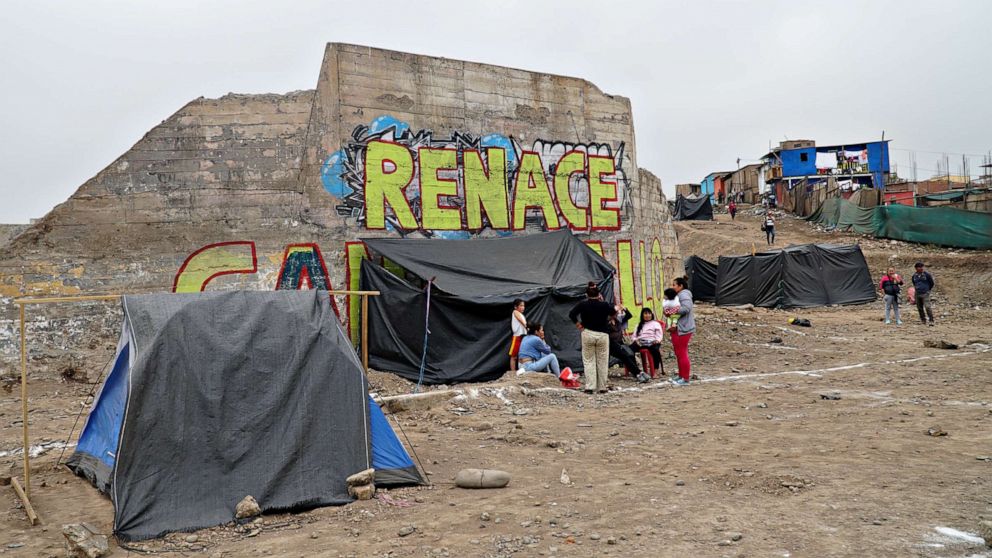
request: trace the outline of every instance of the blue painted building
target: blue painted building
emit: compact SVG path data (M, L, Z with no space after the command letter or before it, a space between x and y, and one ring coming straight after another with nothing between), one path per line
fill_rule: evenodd
M808 186L827 182L830 177L851 189L863 187L884 188L890 171L890 160L888 146L888 141L879 141L826 146L815 146L813 141L800 140L783 142L780 147L764 156L765 182L772 188L783 183L790 189L794 185L805 180Z
M731 173L724 171L720 172L713 172L706 176L700 183L701 189L701 195L708 195L711 199L711 203L718 203L719 201L717 193L722 194L724 190L723 185L724 176L725 177Z

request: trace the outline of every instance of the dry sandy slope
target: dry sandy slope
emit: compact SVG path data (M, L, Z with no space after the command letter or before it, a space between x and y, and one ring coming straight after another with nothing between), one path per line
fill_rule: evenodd
M874 267L886 262L895 248L901 261L960 261L960 266L933 267L940 286L935 302L942 318L937 328L883 326L880 304L802 311L815 327L792 330L786 323L789 311L731 310L700 305L698 333L691 347L700 382L682 389L659 384L642 391L626 378L615 381L624 391L593 397L558 390L521 392L510 379L500 383L502 399L488 390L427 412L405 413L398 417L435 484L430 488L391 491L386 499L267 518L256 533L223 528L200 532L194 544L177 535L143 546L156 551L181 550L184 555L395 556L949 556L988 555L981 545L940 534L934 528L945 527L975 533L979 514L992 515L992 461L977 459L992 455L992 353L985 350L992 337L992 315L984 303L948 289L955 283L970 286L969 297L985 292L973 277L988 272L988 253L941 254L939 250L873 241L878 249L865 248ZM50 451L38 459L34 498L49 530L28 528L9 488L0 491L0 551L25 556L58 556L61 523L85 520L108 532L112 521L111 504L82 480L51 468L58 451ZM34 386L32 423L37 439L64 437L89 387L53 382ZM761 234L754 222L729 224L679 224L684 253L739 253ZM451 478L462 467L498 467L514 474L509 488L471 492L451 487ZM20 432L18 394L0 392L0 451L17 448ZM783 222L785 241L833 240L843 235L819 235L802 222ZM962 345L957 351L923 348L923 339L942 339ZM379 390L410 390L407 384L376 379ZM416 533L400 538L399 528L416 524ZM0 474L18 457L0 457ZM936 426L949 434L937 438L926 433ZM573 484L560 483L561 469L567 470Z

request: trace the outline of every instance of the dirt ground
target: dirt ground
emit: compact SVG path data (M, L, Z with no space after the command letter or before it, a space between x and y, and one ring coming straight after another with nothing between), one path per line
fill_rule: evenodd
M487 385L453 386L463 395L432 410L395 414L434 485L381 492L377 500L295 514L271 515L248 527L222 527L133 545L138 551L187 556L780 556L912 556L935 557L992 556L977 537L980 516L992 517L992 253L949 250L819 231L800 221L781 218L778 245L805 242L862 243L875 278L890 262L908 277L917 258L930 264L938 285L934 298L938 327L920 326L914 308L904 308L905 326L883 325L881 301L861 306L795 311L728 309L698 304L698 331L690 347L696 381L684 388L657 381L644 387L624 378L614 378L618 391L596 396L542 387L542 378L509 378ZM51 380L32 384L32 439L41 454L34 460L33 499L44 524L30 528L10 487L0 487L0 555L63 556L61 524L86 521L105 534L112 530L112 506L85 481L54 467L61 449L42 444L66 439L91 386ZM733 224L725 214L713 223L678 223L683 255L742 254L764 245L757 217L744 211ZM20 399L15 385L10 393L0 390L0 477L20 465ZM499 468L513 474L505 489L471 491L453 487L454 473L465 467ZM408 393L410 383L375 373L372 386L381 393ZM812 328L792 328L785 320L797 314L812 320ZM955 349L924 348L924 340L953 342ZM668 352L665 368L676 366ZM128 554L113 544L116 555Z

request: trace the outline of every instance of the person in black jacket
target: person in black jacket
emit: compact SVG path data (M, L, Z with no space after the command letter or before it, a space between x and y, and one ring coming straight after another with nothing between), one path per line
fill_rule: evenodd
M934 326L934 317L931 302L931 292L935 284L933 277L929 272L925 271L923 262L917 262L915 265L915 272L911 279L915 292L915 300L919 315L921 320L925 325ZM929 323L926 321L929 317Z
M617 305L617 315L610 319L611 330L609 334L609 357L619 359L623 365L631 376L641 383L647 382L650 378L644 373L639 371L636 360L632 352L626 345L623 338L627 323L633 316L627 308Z
M586 291L587 298L574 307L569 313L569 317L581 332L581 341L586 393L605 393L608 389L609 339L610 321L617 313L615 306L600 299L600 292L595 283L590 282Z

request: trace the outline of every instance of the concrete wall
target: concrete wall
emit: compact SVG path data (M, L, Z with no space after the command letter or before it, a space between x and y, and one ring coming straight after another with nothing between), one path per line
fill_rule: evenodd
M632 310L656 302L663 288L683 268L659 179L637 166L633 119L629 99L604 93L586 80L349 45L329 44L314 90L278 95L229 95L217 100L197 99L155 128L127 152L40 221L0 250L0 303L17 296L214 289L337 288L357 287L357 267L366 250L357 239L372 236L455 238L524 234L567 227L618 266L618 291ZM40 358L58 364L66 351L83 356L105 352L116 334L116 310L95 304L38 311L29 328ZM0 365L16 360L14 305L4 304L0 316ZM342 320L352 326L357 307L339 298Z

